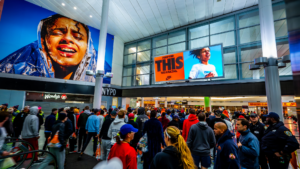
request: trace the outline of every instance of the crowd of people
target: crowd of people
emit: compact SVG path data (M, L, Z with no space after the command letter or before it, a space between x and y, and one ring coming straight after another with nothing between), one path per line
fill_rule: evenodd
M136 169L138 165L137 157L141 157L141 162L144 169L192 169L197 168L206 169L213 165L215 169L287 169L292 158L292 153L299 148L299 143L289 129L285 127L278 114L271 112L259 116L256 112L243 113L238 111L231 114L226 110L216 110L212 112L192 109L146 108L142 107L134 109L130 107L126 109L116 108L90 109L87 105L81 112L77 107L53 108L51 114L45 117L40 106L26 107L20 112L17 105L9 109L7 104L3 104L0 109L0 155L5 156L10 153L2 148L6 137L12 137L25 140L38 150L39 131L44 123L44 136L46 140L42 149L50 151L56 157L59 169L64 169L67 148L70 153L78 153L78 160L81 159L92 138L93 145L93 156L96 156L97 144L101 144L101 160L110 160L116 157L121 160L124 169ZM52 156L48 156L43 160L39 160L37 152L33 161L41 163L38 168L44 168L53 161ZM60 147L50 147L48 142L58 136Z

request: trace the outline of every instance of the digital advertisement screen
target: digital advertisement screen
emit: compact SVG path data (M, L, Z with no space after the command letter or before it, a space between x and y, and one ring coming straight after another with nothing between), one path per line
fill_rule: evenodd
M0 22L0 73L6 73L33 76L90 82L95 82L95 76L86 76L86 70L90 70L96 72L99 37L100 31L73 19L53 12L23 0L5 0L3 10ZM105 61L104 69L105 73L112 71L112 62L114 35L107 34ZM102 81L105 83L110 83L110 79L106 78Z
M217 78L225 77L224 72L223 54L222 44L216 45L177 53L160 56L154 58L155 82L171 81L182 80L194 79Z

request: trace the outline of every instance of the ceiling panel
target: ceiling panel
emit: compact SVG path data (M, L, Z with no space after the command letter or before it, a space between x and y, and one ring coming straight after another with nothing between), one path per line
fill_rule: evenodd
M258 4L258 0L222 0L218 3L217 0L110 0L108 24L108 33L121 37L125 43L127 42L163 32L169 30L189 24L207 19ZM96 28L100 29L102 10L102 0L25 0L27 1L52 11L79 21ZM63 2L66 6L61 6ZM75 11L74 7L78 8ZM278 31L283 30L283 29L278 29Z

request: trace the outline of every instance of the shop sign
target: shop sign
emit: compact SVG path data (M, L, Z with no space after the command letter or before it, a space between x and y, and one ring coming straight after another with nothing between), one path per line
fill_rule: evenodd
M159 104L164 104L166 102L162 101L159 101Z
M102 95L105 96L121 96L122 91L120 89L110 88L102 88Z
M180 105L182 104L182 102L178 101L174 103Z
M268 106L267 102L248 102L248 106L251 107L257 107L255 106L260 107L267 107ZM296 102L283 102L282 105L284 107L296 107Z
M45 94L44 97L44 99L53 99L57 100L57 99L61 98L61 95L57 94Z
M155 101L144 101L144 104L155 104Z

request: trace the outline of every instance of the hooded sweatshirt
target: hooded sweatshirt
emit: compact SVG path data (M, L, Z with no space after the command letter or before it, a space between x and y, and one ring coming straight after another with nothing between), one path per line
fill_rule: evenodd
M167 128L170 121L167 117L166 119L166 116L163 116L159 119L158 120L162 123L163 129L163 131Z
M186 142L187 140L190 128L192 125L198 123L199 121L196 115L194 114L190 114L188 118L189 119L184 120L183 125L182 135L185 140Z
M100 125L100 121L99 117L96 116L98 115L92 115L88 117L88 120L87 120L85 129L89 132L96 132L98 134L100 133L100 129L99 131Z
M180 156L178 153L177 149L173 146L168 146L161 152L157 154L156 155L153 159L151 165L150 164L150 169L183 169L183 165L181 164L180 163L181 159L179 158Z
M115 119L110 126L108 132L107 136L110 138L111 138L111 145L114 145L116 143L116 139L115 137L118 133L119 132L121 127L125 124L127 123L124 122L124 118L120 119Z
M145 115L145 109L141 107L141 108L138 109L138 115L139 115L136 120L137 124L138 122L139 129L139 133L142 133L143 132L144 124L147 120L149 120L148 116Z
M214 147L216 143L215 136L213 130L208 126L206 122L200 122L196 124L191 126L189 132L187 142L186 142L188 146L192 153L193 154L200 156L209 156L210 154L210 149Z
M30 108L30 114L28 115L27 116L24 121L23 128L21 134L22 138L34 138L39 136L39 131L38 133L39 125L39 120L37 116L38 111L38 107L36 106L34 106Z
M78 124L78 127L82 128L80 129L85 129L87 120L88 118L91 114L92 113L88 110L85 110L84 113L82 113L79 117L78 122L77 126Z

